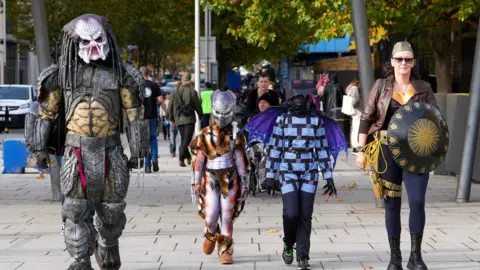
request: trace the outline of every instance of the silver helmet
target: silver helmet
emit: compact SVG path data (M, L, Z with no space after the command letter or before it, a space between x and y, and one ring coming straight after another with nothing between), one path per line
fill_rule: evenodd
M234 119L234 108L236 104L236 96L232 91L228 90L224 91L225 90L217 90L211 95L212 108L212 112L214 119L215 123L221 128L225 127L232 123Z

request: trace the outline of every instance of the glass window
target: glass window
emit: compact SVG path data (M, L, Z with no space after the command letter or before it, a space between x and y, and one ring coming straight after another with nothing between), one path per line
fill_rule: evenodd
M12 99L17 100L29 100L29 87L19 87L4 86L0 87L0 100Z

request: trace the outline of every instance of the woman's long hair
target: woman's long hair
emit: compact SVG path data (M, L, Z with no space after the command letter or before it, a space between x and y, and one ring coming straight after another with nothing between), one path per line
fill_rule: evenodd
M349 83L345 89L345 91L350 87L355 86L360 88L360 81L356 75L353 80Z

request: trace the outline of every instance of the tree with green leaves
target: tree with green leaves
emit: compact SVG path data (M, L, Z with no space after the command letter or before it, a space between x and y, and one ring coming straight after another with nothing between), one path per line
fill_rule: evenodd
M480 14L480 0L413 0L409 1L405 0L388 0L386 1L369 1L369 9L368 14L371 24L383 26L389 35L402 35L411 42L419 47L430 49L434 52L435 62L435 72L437 83L437 92L442 93L448 93L452 92L452 56L461 57L459 50L462 41L467 37L475 37L478 25L478 17Z
M56 42L61 41L62 36L61 31L62 27L75 17L87 13L94 13L107 17L121 46L126 48L127 44L134 44L139 47L138 64L145 65L152 60L160 64L168 53L180 53L190 50L193 46L193 30L189 26L193 21L193 4L188 0L149 0L123 1L121 4L115 0L90 1L68 0L45 0L49 39L52 55L54 55ZM12 0L7 4L7 20L12 23L12 33L17 40L24 41L22 49L27 50L34 49L35 44L30 1Z
M276 51L288 55L294 55L301 45L353 34L352 33L350 0L282 0L278 1L252 0L204 0L214 12L221 14L227 12L239 18L233 22L229 22L227 32L233 37L246 40L248 44L263 48L268 51ZM464 38L476 34L477 19L480 14L480 0L367 0L367 12L370 29L371 39L386 38L390 36L404 36L415 45L432 50L435 56L435 72L437 79L437 92L451 92L452 77L450 72L452 64L452 54L456 53L458 46ZM379 27L387 31L376 31Z

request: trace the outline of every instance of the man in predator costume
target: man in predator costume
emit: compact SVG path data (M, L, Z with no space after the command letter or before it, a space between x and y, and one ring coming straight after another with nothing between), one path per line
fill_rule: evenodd
M106 18L92 14L85 14L74 19L64 26L62 53L58 66L52 65L41 72L38 82L40 109L38 114L27 114L25 136L27 148L36 155L38 167L46 168L48 161L47 145L54 135L52 130L55 119L64 115L59 115L59 107L65 107L65 123L56 129L66 132L63 161L60 172L62 193L65 197L62 207L62 218L65 224L64 238L68 252L75 259L68 270L92 270L90 256L94 254L101 269L120 269L119 240L126 222L124 211L126 204L124 200L127 193L129 182L129 168L135 167L138 159L145 157L148 153L148 123L143 120L143 109L144 82L140 73L131 66L122 64L115 38ZM127 132L131 154L130 162L124 154L120 138L120 125L123 109L128 117ZM95 228L89 219L96 211Z
M208 255L212 253L217 243L217 252L222 264L233 264L232 256L233 252L233 221L241 212L248 194L248 185L246 174L247 156L245 150L245 140L237 128L237 124L234 120L234 109L236 102L236 97L234 93L228 90L216 90L211 97L213 110L209 126L201 130L191 142L189 148L196 157L193 163L192 188L192 195L195 203L198 207L200 217L205 220L205 238L203 246L203 252ZM217 225L220 218L221 224Z

